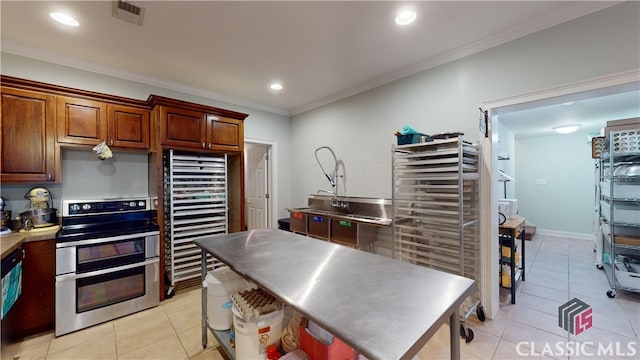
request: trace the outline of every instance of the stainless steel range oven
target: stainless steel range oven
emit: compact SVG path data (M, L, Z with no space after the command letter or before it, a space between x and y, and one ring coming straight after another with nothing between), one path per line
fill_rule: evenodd
M62 200L62 226L56 238L56 272L55 293L56 301L55 334L58 336L156 306L159 302L159 228L153 221L151 198L129 198L125 199L91 200Z

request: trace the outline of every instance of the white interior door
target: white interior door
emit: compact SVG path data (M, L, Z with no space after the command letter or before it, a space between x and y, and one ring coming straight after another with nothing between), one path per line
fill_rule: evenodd
M245 191L247 226L248 230L267 228L268 220L268 203L269 199L268 190L269 192L268 180L269 176L268 171L268 154L269 146L258 144L250 147L246 151L246 182Z

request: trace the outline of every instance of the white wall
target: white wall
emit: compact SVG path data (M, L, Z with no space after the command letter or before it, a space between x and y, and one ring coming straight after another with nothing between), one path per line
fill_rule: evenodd
M517 181L516 192L519 214L526 217L527 222L535 225L542 230L550 230L576 236L588 237L592 233L594 208L595 204L594 161L591 157L591 145L584 130L572 134L525 137L516 139L516 177Z
M621 4L456 61L423 72L296 116L292 120L293 176L300 180L293 184L292 201L294 205L303 205L307 196L326 186L313 156L313 150L320 145L331 146L345 165L348 179L347 194L390 198L391 194L391 146L395 141L393 132L408 123L419 131L430 134L448 131L462 131L470 141L480 140L478 107L491 101L530 93L640 68L640 2L626 2ZM497 314L499 304L496 261L497 209L487 203L499 193L490 194L483 193L482 236L483 271L481 277L481 298L490 319ZM481 179L488 181L487 170L497 172L497 163L491 169L481 168ZM485 147L492 142L483 140Z
M297 180L293 184L292 205L304 205L307 195L328 187L314 159L314 149L322 145L330 146L344 163L347 173L347 194L355 196L391 197L391 145L396 141L393 132L408 123L419 131L430 134L446 131L463 131L468 139L473 141L478 139L478 108L483 102L531 92L628 70L640 68L640 2L627 2L599 12L565 23L457 61L449 63L293 117L292 127L293 175Z
M113 158L106 160L99 160L90 148L85 150L73 149L62 149L63 170L62 174L63 184L2 184L2 196L7 200L7 210L11 210L14 217L23 211L29 208L29 201L23 197L33 186L44 186L49 190L54 202L49 204L61 211L60 199L95 199L121 197L143 197L148 196L148 155L143 153L121 152L115 150Z
M1 74L53 84L125 97L142 100L146 100L151 94L169 97L249 114L245 121L245 137L270 141L278 143L278 173L277 184L279 188L278 195L278 203L281 210L276 216L282 217L287 214L284 210L290 203L290 191L292 180L291 168L290 121L288 116L280 115L185 93L108 76L98 74L7 53L1 53ZM109 185L115 193L120 193L129 187L125 179L111 178L114 182ZM99 169L82 175L85 180L98 179L101 175ZM65 196L84 196L83 193L74 192L75 187L69 187ZM78 159L66 159L63 164L63 171L69 166L76 168L74 164L69 165L69 162L74 162ZM3 186L2 195L15 197L15 194L5 194L6 190L13 189L11 185ZM65 176L62 187L66 186L72 177Z

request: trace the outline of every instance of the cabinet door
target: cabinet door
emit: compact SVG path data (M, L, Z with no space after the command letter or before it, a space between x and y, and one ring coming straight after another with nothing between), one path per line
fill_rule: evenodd
M1 133L0 140L0 155L1 163L0 182L5 183L59 181L59 172L60 157L58 149L55 143L55 97L46 94L3 87L2 92L0 126Z
M96 145L107 140L107 108L106 103L98 101L65 97L58 97L57 102L57 117L56 122L58 142L74 144Z
M117 105L108 105L108 145L118 147L141 149L148 149L150 144L150 128L149 111L144 109Z
M243 151L243 122L244 121L217 116L209 115L207 118L208 123L207 130L207 149L234 151Z
M25 252L22 267L22 293L2 322L2 333L12 338L22 338L54 328L55 312L55 239L37 241L28 241L21 245Z
M160 138L161 144L165 146L203 149L205 148L206 124L204 114L200 112L162 106L160 109Z

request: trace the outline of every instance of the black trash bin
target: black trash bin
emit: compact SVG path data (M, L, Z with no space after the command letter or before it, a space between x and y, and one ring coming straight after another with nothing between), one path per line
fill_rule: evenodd
M283 218L278 220L279 228L281 230L290 231L290 218Z

